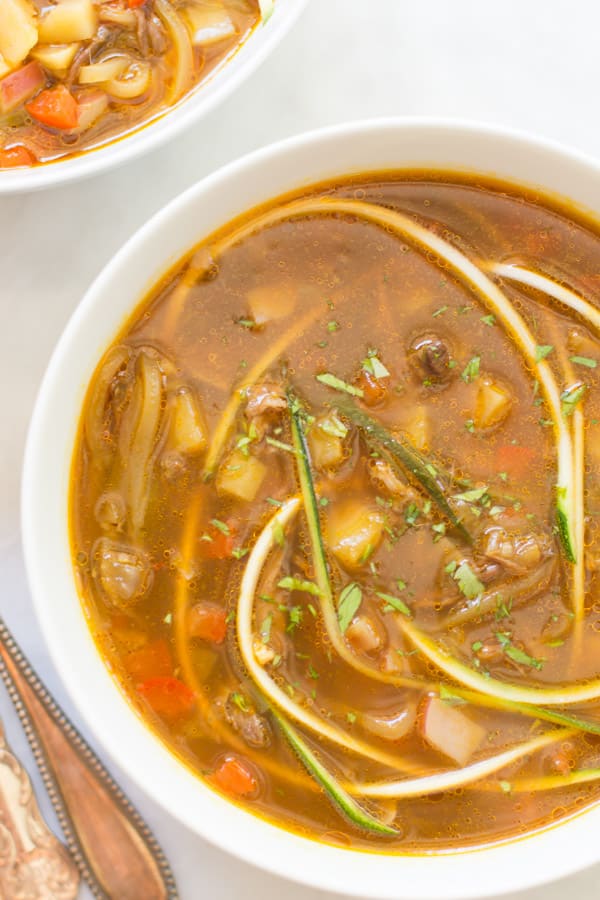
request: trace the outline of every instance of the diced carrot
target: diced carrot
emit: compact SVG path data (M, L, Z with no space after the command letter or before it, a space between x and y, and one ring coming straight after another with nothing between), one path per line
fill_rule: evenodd
M213 778L218 787L224 791L234 796L247 796L256 793L258 788L258 781L252 772L248 763L244 760L236 756L231 755L227 757L213 773Z
M385 380L377 378L371 373L363 369L356 380L356 386L360 388L363 392L362 400L365 405L370 406L375 406L384 400L387 393L387 387Z
M237 531L236 523L230 519L225 524L227 531L218 528L211 524L207 529L206 534L210 540L201 539L199 545L202 552L205 557L213 559L222 559L231 558L235 543Z
M32 61L7 75L0 80L0 113L7 113L22 105L46 84L46 77L42 68L37 61Z
M60 84L55 87L43 91L29 103L26 104L26 108L30 115L42 124L62 130L74 129L78 124L79 112L77 103L74 97L64 85Z
M166 639L159 638L136 650L127 654L124 658L124 665L128 673L135 682L142 682L155 677L166 677L172 675L173 665L171 654Z
M213 643L220 644L224 641L227 631L226 613L224 609L213 604L198 604L190 610L188 622L190 635Z
M0 169L4 168L19 167L28 167L33 165L38 161L32 152L22 145L16 145L9 148L0 149Z
M147 0L128 0L128 5L130 9L134 9L143 6L146 1Z
M172 721L179 719L187 715L193 710L195 703L194 692L184 683L173 676L161 676L151 678L139 685L137 689L139 694L144 698L158 715Z
M498 472L505 472L513 478L521 478L525 476L530 469L533 462L536 456L536 451L532 448L524 446L508 444L509 445L503 445L498 448L496 459L496 467Z

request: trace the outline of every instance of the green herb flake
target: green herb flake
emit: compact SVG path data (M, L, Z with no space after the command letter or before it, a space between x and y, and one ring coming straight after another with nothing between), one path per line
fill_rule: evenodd
M230 530L228 525L224 522L216 518L210 519L210 524L214 526L218 530L225 535L230 535Z
M439 689L439 698L441 700L449 705L464 705L467 701L457 695L449 688L444 684L440 684Z
M445 573L450 574L451 574L455 573L456 569L457 569L458 565L456 561L450 561L444 568Z
M494 326L496 319L494 315L493 314L489 314L481 317L481 321L486 325L490 327Z
M436 311L432 313L432 317L437 317L444 314L448 309L448 305L444 305L436 310Z
M484 586L466 561L456 568L453 576L457 583L460 590L467 599L474 599L484 592Z
M465 427L468 432L473 433L474 433L475 429L474 419L468 419L465 423Z
M474 356L469 361L461 374L461 377L465 383L471 383L478 377L480 370L480 356Z
M339 598L337 611L339 627L342 634L346 631L349 625L356 614L362 602L362 591L357 583L352 582L345 586L341 593Z
M536 345L535 358L536 362L542 361L546 358L552 353L554 349L553 345Z
M390 372L379 359L375 350L369 350L367 358L363 360L362 365L364 370L372 374L376 378L380 379L390 377Z
M354 724L356 721L357 717L356 713L355 713L351 711L346 714L346 719L349 724Z
M317 585L311 581L299 579L291 576L286 576L278 581L278 587L291 592L294 591L298 591L308 593L314 596L320 596L321 592Z
M564 390L560 396L562 413L566 417L570 416L585 394L586 388L586 384L578 384Z
M414 502L411 502L406 508L404 512L404 517L407 524L411 526L415 524L420 514L420 510Z
M277 499L272 497L266 497L266 502L272 505L277 507L281 507L283 505L283 501Z
M592 369L596 368L598 364L596 360L592 358L581 356L575 355L568 358L572 363L586 367Z
M266 440L267 444L276 448L292 454L296 456L297 452L293 446L287 443L281 441L275 438L267 437Z
M287 627L286 632L290 633L297 627L301 624L303 613L302 607L298 606L288 607L287 610L289 618L289 622Z
M396 584L399 591L401 591L405 590L407 586L406 582L403 579L399 578L397 579L396 580Z
M343 392L362 398L364 394L363 390L353 385L349 384L331 373L323 373L316 376L316 380L325 385L341 392Z
M321 497L318 502L321 507L325 507L329 504L330 500L326 497Z
M384 592L376 591L376 596L385 601L387 605L384 609L384 612L395 611L399 612L409 618L413 616L407 604L399 598Z
M163 620L164 624L171 625L172 623L172 612L168 612L164 617Z
M472 643L471 648L472 652L475 653L479 652L482 648L484 644L480 641L476 641Z
M248 329L251 330L255 329L257 327L257 323L253 319L245 318L240 318L236 320L236 324Z
M235 692L230 695L230 698L242 712L246 713L250 711L250 707L245 697L241 693Z
M260 629L260 635L262 640L265 644L269 642L270 638L273 618L272 614L268 614L265 618L262 623Z
M337 331L340 327L339 323L333 320L327 323L327 330L331 333L333 333Z
M348 432L347 428L337 415L332 414L317 424L319 429L325 433L334 437L345 438Z
M469 502L475 502L480 501L487 496L488 487L485 486L480 488L476 488L454 495L454 499Z
M501 645L506 656L515 662L538 670L542 669L545 660L532 657L520 648L514 646L512 642L509 634L502 632L497 632L495 636Z
M280 522L276 520L272 525L272 534L275 541L279 547L284 547L285 543L285 537L284 530Z
M314 680L316 680L320 678L319 674L314 668L311 663L309 663L307 671L310 678Z
M512 786L510 782L505 780L502 780L498 782L503 793L507 793L505 794L511 793L512 789Z
M235 559L239 560L248 554L249 550L248 548L238 547L232 549L232 555Z

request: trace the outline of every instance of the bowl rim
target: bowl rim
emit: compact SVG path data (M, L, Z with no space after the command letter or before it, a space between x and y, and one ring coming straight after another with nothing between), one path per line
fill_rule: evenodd
M309 0L277 0L273 13L262 25L260 20L250 35L235 50L232 56L216 69L205 82L201 82L173 106L167 108L157 116L108 142L75 155L29 168L20 168L0 170L0 196L31 192L72 183L119 167L166 144L211 112L243 83L266 59L296 22Z
M526 153L544 155L596 179L599 191L596 215L600 218L600 161L557 143L519 130L461 119L425 117L397 118L391 117L344 123L295 136L262 148L225 165L174 198L135 232L95 279L71 317L51 357L38 394L27 437L22 482L22 534L27 575L37 617L53 661L67 693L100 746L129 778L169 813L211 843L258 868L311 887L380 900L460 900L498 895L553 881L600 861L600 852L589 835L600 823L600 803L562 822L520 838L446 855L399 856L341 849L301 837L257 817L216 794L181 765L174 755L155 739L150 749L147 728L141 724L121 696L95 648L89 665L105 684L111 684L110 719L104 711L99 718L91 709L77 665L62 653L66 635L54 617L52 602L48 604L47 579L57 563L50 558L41 524L53 460L46 458L46 436L58 401L57 386L68 368L69 357L88 316L98 309L116 272L127 269L128 261L210 190L215 191L235 178L278 163L278 159L308 150L314 154L328 142L348 142L366 135L371 141L419 136L505 142ZM130 747L145 752L144 765L137 764L131 749L124 750L119 728L103 727L103 721L126 725ZM190 790L194 792L204 815L202 822L189 806ZM88 637L87 648L93 646L77 596L78 613ZM215 229L208 229L187 243L189 248ZM504 181L531 186L531 182L502 176ZM312 177L289 188L318 183L320 179ZM73 572L67 559L72 594L76 595ZM460 166L440 165L439 171L459 171ZM142 291L129 306L129 313L144 295ZM159 269L166 272L170 261L164 259ZM251 836L248 844L239 841L240 835ZM273 200L283 192L276 190L268 194ZM545 196L552 196L554 189L545 187ZM484 165L467 170L485 172ZM86 642L83 631L74 638ZM568 835L570 842L565 853L564 840ZM70 467L72 444L67 445ZM167 778L156 778L162 768ZM221 225L233 217L224 216Z

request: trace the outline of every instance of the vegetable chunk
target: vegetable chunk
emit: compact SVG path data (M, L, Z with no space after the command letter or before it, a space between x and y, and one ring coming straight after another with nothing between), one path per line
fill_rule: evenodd
M98 22L97 12L91 0L59 0L46 14L41 20L39 26L39 39L41 43L61 44L90 39L94 37Z
M38 34L35 9L27 0L0 0L0 73L3 62L8 70L14 68L24 61L30 51L38 41Z
M425 741L435 749L461 766L466 764L484 740L486 733L484 728L467 717L464 713L448 704L437 697L432 696L426 700L422 723L422 735Z
M251 501L255 498L268 470L265 465L253 455L245 456L241 450L234 450L224 461L217 474L216 481L216 489L219 494L225 494L239 500Z
M350 569L357 569L366 563L379 544L383 534L385 518L381 510L373 507L368 500L352 498L332 506L326 525L326 542L340 563Z

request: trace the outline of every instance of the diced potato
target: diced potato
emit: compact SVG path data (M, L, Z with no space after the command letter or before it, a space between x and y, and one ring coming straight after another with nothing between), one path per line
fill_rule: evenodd
M31 54L40 64L53 73L59 76L66 73L74 58L80 46L77 42L62 44L41 44L34 48Z
M178 391L173 398L170 441L173 447L181 452L190 453L199 452L205 448L208 438L208 433L203 414L195 397L190 389L185 388Z
M267 468L261 461L251 454L247 456L240 450L235 450L226 457L219 470L216 477L216 489L219 494L225 494L239 500L252 501L255 497L267 473Z
M473 754L485 739L486 735L485 729L462 712L446 703L438 697L433 696L426 699L422 720L422 735L426 742L435 749L461 766L465 766Z
M380 543L383 533L385 517L381 510L372 506L368 499L353 498L330 505L326 525L326 543L342 565L350 569L357 569L365 563Z
M344 428L336 416L330 415L319 417L313 424L308 433L308 443L313 464L320 469L334 468L342 463L345 457L343 441L341 434Z
M510 411L512 404L512 397L509 391L489 377L481 377L478 382L474 419L475 428L487 429L497 425L505 419Z
M252 318L259 326L274 320L284 318L293 312L296 304L296 294L291 288L287 288L277 284L254 287L247 294L247 301Z
M415 448L420 451L424 451L430 446L430 421L427 408L423 404L415 407L412 413L406 421L402 429L402 431Z
M11 68L6 61L0 53L0 78L4 77L9 71L10 73Z
M129 59L125 57L114 56L97 63L84 66L80 68L78 76L78 82L83 85L92 84L98 84L120 76L129 64Z
M70 133L81 133L88 129L106 110L109 104L109 99L106 93L100 89L92 88L88 90L79 92L77 97L78 107L78 126Z
M380 650L383 644L383 638L380 630L369 616L363 615L357 615L347 628L345 635L347 640L355 650L360 653L371 654Z
M98 22L97 12L91 0L59 0L45 15L39 22L39 39L42 43L59 44L91 39L95 34Z
M224 40L233 38L236 34L236 27L221 3L201 2L189 3L183 10L183 14L190 30L193 44L197 46L210 46Z
M0 0L0 56L8 70L14 68L24 61L30 51L38 41L38 33L35 8L26 0Z

